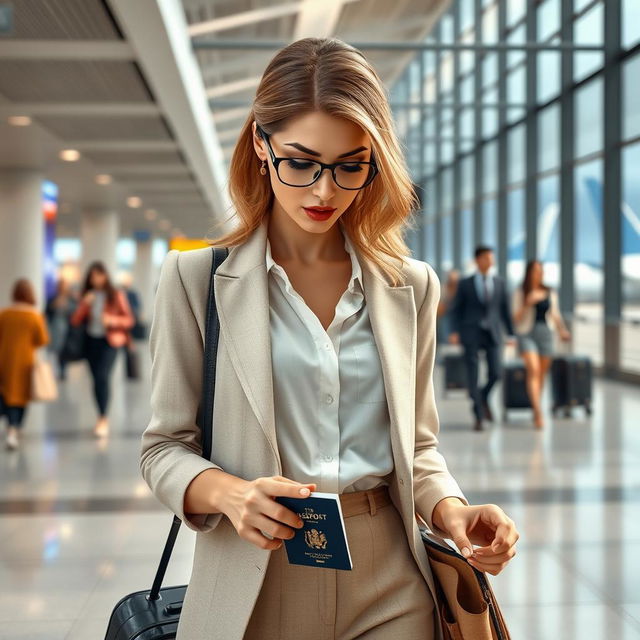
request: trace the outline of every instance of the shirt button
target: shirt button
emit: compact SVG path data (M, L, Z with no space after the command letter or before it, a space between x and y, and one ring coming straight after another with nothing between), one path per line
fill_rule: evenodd
M325 461L329 462L333 460L333 457L329 455L325 455L324 458Z
M326 350L328 350L332 347L331 346L329 343L324 343L326 344L324 346Z
M325 397L325 401L328 405L329 404L333 403L334 399L330 394L327 394Z

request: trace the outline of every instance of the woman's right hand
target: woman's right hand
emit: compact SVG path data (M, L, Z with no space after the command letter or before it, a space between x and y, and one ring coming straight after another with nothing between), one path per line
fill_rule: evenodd
M281 547L283 540L292 538L295 534L295 530L302 527L303 523L297 514L274 500L278 496L304 499L316 488L316 484L302 484L281 476L270 477L261 477L251 481L238 478L239 482L234 484L226 494L221 505L221 510L230 520L240 537L263 549L275 550ZM273 540L266 537L262 532L272 536Z
M526 306L534 306L536 303L545 299L547 295L545 291L541 290L532 290L527 296L525 302Z
M94 299L95 295L93 291L89 291L82 297L82 302L87 305L91 305Z

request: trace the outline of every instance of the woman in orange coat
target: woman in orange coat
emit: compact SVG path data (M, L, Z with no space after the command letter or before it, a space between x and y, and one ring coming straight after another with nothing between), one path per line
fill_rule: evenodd
M5 415L8 421L8 429L6 439L7 448L16 449L19 443L18 434L23 422L26 407L30 399L31 370L34 362L35 350L49 342L49 337L43 315L37 310L33 287L27 279L20 279L14 284L12 297L13 305L0 311L0 415Z
M112 284L104 264L96 261L89 266L82 294L82 299L71 319L71 324L77 326L86 322L86 356L89 363L94 383L94 394L99 414L93 433L99 437L108 435L109 427L107 412L109 397L109 380L118 349L129 342L129 331L133 326L135 321L126 297L123 292L116 289Z

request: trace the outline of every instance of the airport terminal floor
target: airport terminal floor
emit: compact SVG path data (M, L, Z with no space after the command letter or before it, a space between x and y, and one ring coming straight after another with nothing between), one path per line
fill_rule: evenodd
M640 403L637 387L595 378L593 414L589 419L577 408L572 418L550 419L542 432L534 431L527 412L511 412L508 424L496 423L481 433L471 431L467 399L461 391L442 394L438 370L436 391L441 422L441 450L471 503L498 502L515 521L521 534L517 555L503 573L491 580L515 640L627 640L640 637L640 575L637 569L640 550L640 432L637 427ZM89 375L83 363L70 365L67 381L61 385L59 402L49 406L31 404L20 450L0 453L0 638L40 640L82 640L103 638L111 608L123 595L150 585L172 517L151 495L138 470L139 440L149 416L149 365L145 356L142 379L127 383L120 355L113 376L112 433L107 440L96 440L92 433L94 414ZM188 581L195 533L182 527L164 584L183 584ZM491 399L498 414L501 391L498 387Z

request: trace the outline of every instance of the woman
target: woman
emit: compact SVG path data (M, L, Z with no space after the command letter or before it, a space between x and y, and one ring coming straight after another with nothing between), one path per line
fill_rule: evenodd
M150 339L152 358L152 418L142 437L141 471L152 492L198 534L193 567L177 633L180 640L200 639L384 638L429 639L439 636L433 601L434 584L415 514L437 532L452 538L475 567L496 574L510 561L518 535L512 521L496 505L469 505L436 449L438 422L433 390L433 367L439 282L431 266L410 258L401 233L416 202L381 80L360 52L339 40L305 38L278 52L263 74L251 111L243 126L230 165L230 191L240 222L239 228L213 243L231 250L214 277L221 332L217 358L212 460L201 459L201 437L196 421L201 390L204 324L212 250L170 251L162 267ZM314 490L340 494L354 568L347 572L288 564L283 543L302 524L297 515L273 500L276 496L304 497ZM471 558L473 543L482 545Z
M8 427L6 438L7 449L16 449L19 445L19 435L30 398L31 372L34 363L36 349L49 343L49 337L43 315L37 310L35 296L31 283L25 279L20 279L14 284L12 296L12 305L0 311L0 415L7 417Z
M533 411L534 426L539 429L545 427L541 409L541 397L545 379L551 364L553 349L553 334L547 318L551 319L563 341L569 341L571 337L561 316L556 292L544 285L543 265L537 260L528 261L522 286L514 291L512 303L512 312L515 330L517 334L519 352L524 360L526 370L527 390Z
M93 379L94 395L99 414L94 429L94 436L105 437L109 432L108 411L110 377L118 350L130 340L128 330L134 325L134 318L125 295L113 286L105 266L102 262L96 261L89 266L85 280L80 303L71 318L71 324L75 326L86 323L85 351Z
M453 269L448 272L437 310L438 325L437 323L437 331L438 343L447 343L450 332L450 324L449 311L456 294L460 279L460 271Z
M58 375L60 380L66 380L66 367L67 363L63 356L63 349L65 338L67 334L70 318L77 305L70 288L69 282L63 278L60 278L57 283L55 294L51 296L47 303L45 313L47 320L51 337L51 342L48 349L56 354L58 361Z

